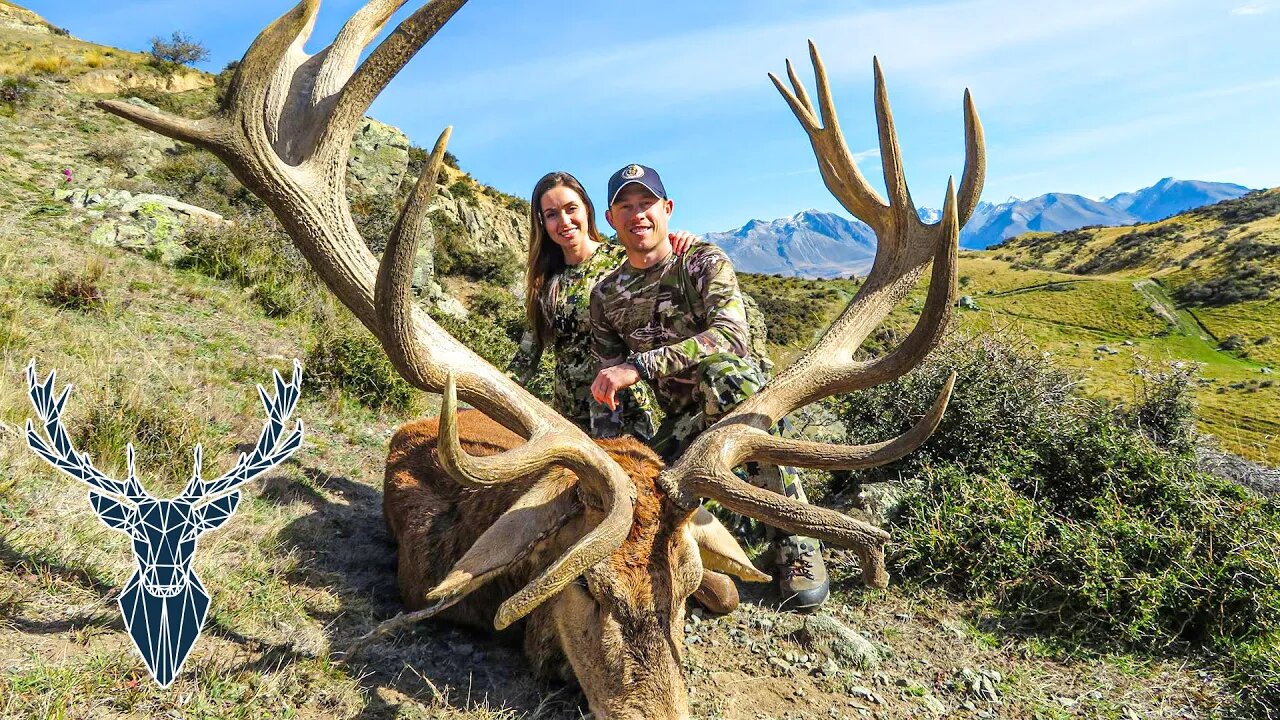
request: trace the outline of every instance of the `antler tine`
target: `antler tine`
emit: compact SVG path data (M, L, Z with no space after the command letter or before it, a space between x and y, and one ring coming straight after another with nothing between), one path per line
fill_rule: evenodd
M434 238L426 229L425 217L435 192L436 182L443 165L443 157L453 128L446 126L437 140L426 167L420 176L389 238L379 267L374 290L374 301L383 344L393 365L410 382L421 387L430 382L423 369L431 366L425 348L417 342L417 327L413 311L412 286L413 270L419 247L425 236L434 244Z
M891 215L895 228L904 228L911 223L921 224L910 194L903 167L900 145L888 99L886 84L878 58L873 58L875 85L874 96L883 173L889 200ZM823 108L835 113L829 90L823 90ZM814 46L815 68L820 65ZM821 77L826 71L814 70ZM883 241L878 234L878 241Z
M920 223L902 172L901 157L881 68L875 61L875 99L882 157L891 203L887 208L864 184L841 139L825 71L815 46L811 45L824 128L817 130L797 111L797 116L809 134L829 188L853 212L876 230L878 243L873 269L853 299L813 348L702 435L662 477L662 483L688 507L694 496L713 498L733 510L787 530L852 547L862 557L865 583L878 586L887 581L883 565L884 533L849 518L752 487L731 474L732 467L751 460L806 467L863 468L890 462L918 448L932 434L946 409L954 383L953 373L930 410L912 429L892 440L865 446L843 447L771 437L768 430L790 411L832 394L865 388L894 379L918 365L943 336L955 294L959 228L964 218L953 180L948 182L942 218L935 226ZM912 288L931 259L934 265L926 305L914 329L897 349L872 361L853 361L853 353ZM966 94L966 162L963 205L969 213L976 205L985 167L981 128L970 97ZM794 110L800 101L782 92ZM843 178L855 178L860 182L832 183Z
M616 464L598 462L599 447L591 442L568 442L551 429L545 434L536 434L524 445L498 455L479 457L468 455L460 445L457 427L457 401L454 375L451 371L447 377L441 412L437 448L440 465L459 483L472 487L493 485L539 474L555 465L569 468L579 477L580 487L594 494L605 511L604 519L539 576L501 606L495 620L495 628L502 630L531 611L621 545L630 529L634 505L634 486ZM459 588L442 586L427 597L428 602L443 602L459 594Z
M128 476L123 482L110 478L94 467L88 454L76 452L61 421L61 415L72 388L72 384L67 384L60 395L54 400L53 393L56 371L51 371L44 383L38 383L34 358L26 369L29 395L48 440L41 437L31 419L26 422L26 436L28 447L65 474L89 486L94 492L131 505L149 497L134 474L134 453L132 444L127 445L128 465Z
M322 98L327 98L337 93L351 76L362 52L382 31L395 12L404 5L405 0L371 0L358 11L352 15L329 47L316 79L316 96Z
M328 126L321 135L317 156L322 157L336 157L342 155L349 146L354 130L372 103L391 80L457 11L465 4L466 0L432 0L398 25L395 30L374 49L345 84L339 95Z
M970 90L966 88L964 95L966 158L959 191L957 221L960 226L965 225L979 203L984 182L986 165L984 132Z

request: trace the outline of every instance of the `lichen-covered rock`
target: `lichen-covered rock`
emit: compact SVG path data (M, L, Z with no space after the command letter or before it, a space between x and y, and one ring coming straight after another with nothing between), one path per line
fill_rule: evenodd
M348 189L351 195L381 195L394 196L405 178L408 168L410 143L406 134L397 128L366 117L354 137L351 151L348 161Z

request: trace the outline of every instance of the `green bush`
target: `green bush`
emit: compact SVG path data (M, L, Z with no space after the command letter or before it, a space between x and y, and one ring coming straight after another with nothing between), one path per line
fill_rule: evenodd
M1194 451L1195 437L1196 405L1192 386L1198 375L1197 366L1178 361L1162 366L1144 366L1136 369L1137 383L1135 401L1123 410L1127 423L1145 434L1158 445L1178 454L1188 455Z
M274 220L264 216L243 216L237 224L226 227L192 228L185 237L191 252L177 262L177 267L196 271L214 278L232 280L242 287L250 288L256 301L268 317L286 317L306 305L317 283L302 257Z
M198 417L179 399L191 395L186 391L149 389L139 386L137 374L118 369L111 373L97 395L87 398L86 414L67 424L77 451L87 453L94 458L96 466L106 471L124 469L126 464L126 444L134 444L139 474L145 477L159 477L170 482L182 482L191 472L191 452L197 442L205 444L206 458L216 458L225 441L206 433L209 423L208 418ZM159 493L160 488L149 488Z
M342 391L369 409L405 412L412 408L416 394L413 388L399 375L377 340L345 309L317 317L313 323L314 341L307 353L305 383L313 387Z
M508 251L497 249L477 249L470 244L471 240L462 226L440 210L435 210L428 216L435 242L433 263L435 272L443 276L460 276L476 281L505 286L512 284L522 271L522 263Z
M22 76L6 77L0 81L0 112L11 115L16 108L28 105L35 94L36 86L35 82L23 74Z
M834 402L852 441L882 440L903 431L926 411L949 369L958 370L958 381L946 418L921 451L883 469L852 476L857 481L907 477L894 517L897 574L945 587L966 597L984 599L1024 630L1067 636L1073 641L1140 649L1202 646L1223 657L1237 684L1242 706L1280 706L1280 685L1274 684L1280 615L1280 509L1230 483L1199 473L1183 433L1191 419L1185 396L1191 375L1184 367L1167 371L1168 377L1148 377L1149 391L1136 406L1117 410L1081 397L1072 377L1024 344L990 336L953 339L909 377Z
M476 197L476 191L474 183L468 178L464 176L460 178L448 186L451 195L458 199L471 201L475 201Z
M266 207L230 173L225 165L209 152L189 146L182 146L180 150L167 155L161 162L149 169L147 173L156 184L155 192L172 196L229 217L244 212L258 215Z
M149 52L154 64L162 70L171 71L182 65L190 65L207 60L210 54L209 50L198 41L179 31L174 31L167 40L159 36L152 37Z

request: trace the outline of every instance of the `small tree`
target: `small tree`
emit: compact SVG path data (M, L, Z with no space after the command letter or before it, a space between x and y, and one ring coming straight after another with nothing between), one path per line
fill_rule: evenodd
M163 66L172 68L181 65L190 65L207 60L210 55L209 50L200 43L184 33L175 30L168 40L158 36L151 38L150 54L157 62Z

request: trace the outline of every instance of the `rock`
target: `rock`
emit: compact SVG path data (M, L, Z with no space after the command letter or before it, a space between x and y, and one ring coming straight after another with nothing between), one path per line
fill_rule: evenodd
M996 704L1002 700L998 688L1003 678L999 672L985 669L978 669L962 668L957 674L955 684L968 694L980 700Z
M947 715L948 709L944 703L931 693L925 693L920 699L925 708L932 714L938 716Z
M348 162L348 189L354 195L394 196L405 178L408 168L410 143L406 134L397 128L366 117L355 134Z
M803 625L796 633L796 637L809 651L818 653L825 658L834 658L846 665L860 669L869 669L879 666L880 654L871 642L830 615L820 614L805 616Z
M141 212L145 214L153 214L162 209L178 214L184 215L188 219L212 223L223 223L228 222L220 214L194 205L189 204L168 196L142 193L137 195L129 195L124 191L120 191L124 195L116 194L121 201L121 212L137 215Z
M124 100L125 103L140 107L153 112L161 112L160 108L142 99L135 96L130 96Z

